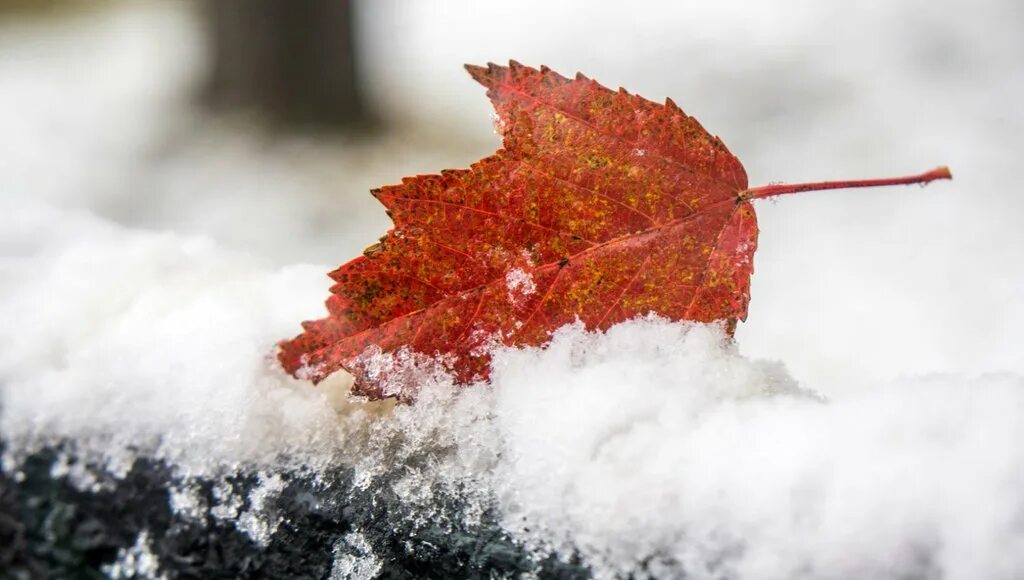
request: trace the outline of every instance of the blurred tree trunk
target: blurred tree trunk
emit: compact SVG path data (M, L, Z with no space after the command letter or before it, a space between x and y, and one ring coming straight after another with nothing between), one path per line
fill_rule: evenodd
M354 39L353 2L349 0L203 0L212 62L205 92L205 100L216 108L254 110L280 122L327 128L366 127L369 123L368 110L361 94Z

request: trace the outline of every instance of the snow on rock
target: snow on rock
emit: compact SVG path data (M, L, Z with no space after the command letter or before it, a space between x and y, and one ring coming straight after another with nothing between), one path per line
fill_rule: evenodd
M335 555L332 568L329 576L330 580L369 580L376 578L382 566L381 560L373 553L372 548L361 534L353 532L345 536L334 548ZM346 548L356 551L358 556L347 552Z
M684 571L689 578L830 578L879 577L1014 578L1024 567L1024 377L1008 375L969 377L942 375L907 379L866 388L858 395L826 401L799 390L781 365L749 360L737 353L716 328L675 324L654 319L624 323L599 336L573 326L558 331L549 349L510 350L496 356L494 421L504 446L494 479L506 526L530 545L551 547L566 557L578 549L600 577L627 574L644 565L672 578Z
M558 330L548 348L504 349L495 354L493 384L460 390L435 374L425 377L419 401L375 422L362 468L366 482L399 464L406 472L394 486L406 503L417 506L424 519L437 518L437 488L461 495L469 515L496 503L506 529L539 555L552 552L567 559L578 553L599 578L648 573L656 577L745 578L919 577L935 574L951 578L1013 578L1024 566L1024 451L1018 443L1024 435L1024 379L1012 375L919 377L866 388L856 396L826 400L799 388L780 364L744 358L716 326L687 325L653 318L623 323L600 335L574 325Z
M166 580L166 576L159 573L159 561L152 552L150 545L151 540L148 532L144 531L138 535L136 542L131 548L119 550L116 561L111 565L104 567L103 572L110 578L116 580L139 578L146 578L156 580Z
M540 556L551 551L567 559L577 552L600 578L633 573L704 578L868 577L939 574L951 578L1010 578L1024 567L1024 378L1008 374L973 377L936 375L867 386L850 395L826 400L800 388L780 363L748 359L716 326L682 324L654 318L630 321L596 334L574 324L558 330L548 348L498 349L491 384L460 387L428 364L407 369L421 387L415 405L364 405L332 391L331 380L318 388L286 377L273 360L275 341L296 331L296 321L320 315L325 284L324 267L298 266L270 269L202 238L124 228L83 213L25 204L0 216L6 251L0 264L0 400L6 471L17 471L19 453L67 438L76 442L75 452L101 461L113 478L125 473L138 453L168 460L185 476L246 467L260 471L261 484L246 498L227 487L214 490L214 506L189 497L187 481L171 499L176 510L232 519L259 542L273 534L280 514L264 511L265 502L282 488L274 470L297 466L312 472L352 464L362 488L384 480L418 520L448 517L441 496L459 498L462 518L472 524L494 507L507 531ZM81 464L66 458L53 468L73 475ZM103 484L83 473L83 487Z
M301 457L306 450L331 445L343 427L330 400L330 389L315 389L286 377L273 358L276 342L295 330L297 321L317 315L325 288L324 267L299 265L269 270L243 255L226 252L204 238L127 229L82 213L26 206L7 211L0 222L7 247L17 248L0 262L0 393L5 437L28 444L69 436L105 450L142 448L181 465L184 470L206 471L220 464L251 461L275 462L279 455Z

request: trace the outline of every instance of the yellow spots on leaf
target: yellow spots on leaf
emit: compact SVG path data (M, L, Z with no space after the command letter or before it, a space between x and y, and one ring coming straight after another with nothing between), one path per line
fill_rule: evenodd
M599 294L598 290L602 287L605 275L602 269L591 263L583 267L582 271L574 273L574 283L565 291L564 298L575 304L574 312L579 313L585 312L595 306L594 302ZM571 262L565 267L572 267Z
M647 190L644 195L645 199L649 206L655 206L658 202L663 196L658 192L654 190Z
M535 221L539 218L540 208L539 203L535 200L531 200L524 208L524 215L525 219L531 221Z
M612 165L612 159L608 156L591 153L583 155L578 158L579 165L585 167L592 169L598 169L607 167Z

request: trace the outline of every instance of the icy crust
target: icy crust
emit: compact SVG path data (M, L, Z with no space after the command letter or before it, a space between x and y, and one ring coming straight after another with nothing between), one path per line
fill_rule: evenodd
M1 230L16 249L0 262L0 428L6 445L2 468L17 479L21 456L43 445L60 445L64 452L50 470L86 489L101 489L124 477L138 457L154 457L174 465L179 477L168 503L183 519L229 522L260 546L272 540L286 515L270 508L286 473L297 469L312 475L353 468L356 493L398 498L412 527L464 530L495 520L540 562L549 553L566 560L578 555L597 577L780 578L891 577L1012 578L1024 567L1024 380L1017 376L933 376L874 386L828 401L800 389L781 364L745 358L718 327L675 323L653 317L620 324L601 334L574 325L557 330L547 348L496 349L491 384L457 388L447 374L418 357L372 354L366 363L419 385L414 405L372 404L347 397L342 376L314 387L287 377L272 361L275 341L294 332L295 321L319 315L326 282L319 267L266 268L204 239L120 228L92 216L24 206L5 213ZM357 528L336 547L335 575L372 576L380 561ZM258 474L258 485L243 490L226 480L202 498L191 481L243 469ZM124 574L151 566L145 536L109 572ZM59 222L49 238L33 234Z

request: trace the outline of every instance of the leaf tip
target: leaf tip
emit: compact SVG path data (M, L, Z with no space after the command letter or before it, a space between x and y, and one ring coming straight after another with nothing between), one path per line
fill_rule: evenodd
M489 85L490 77L488 68L471 64L465 64L464 67L473 79L486 86Z

